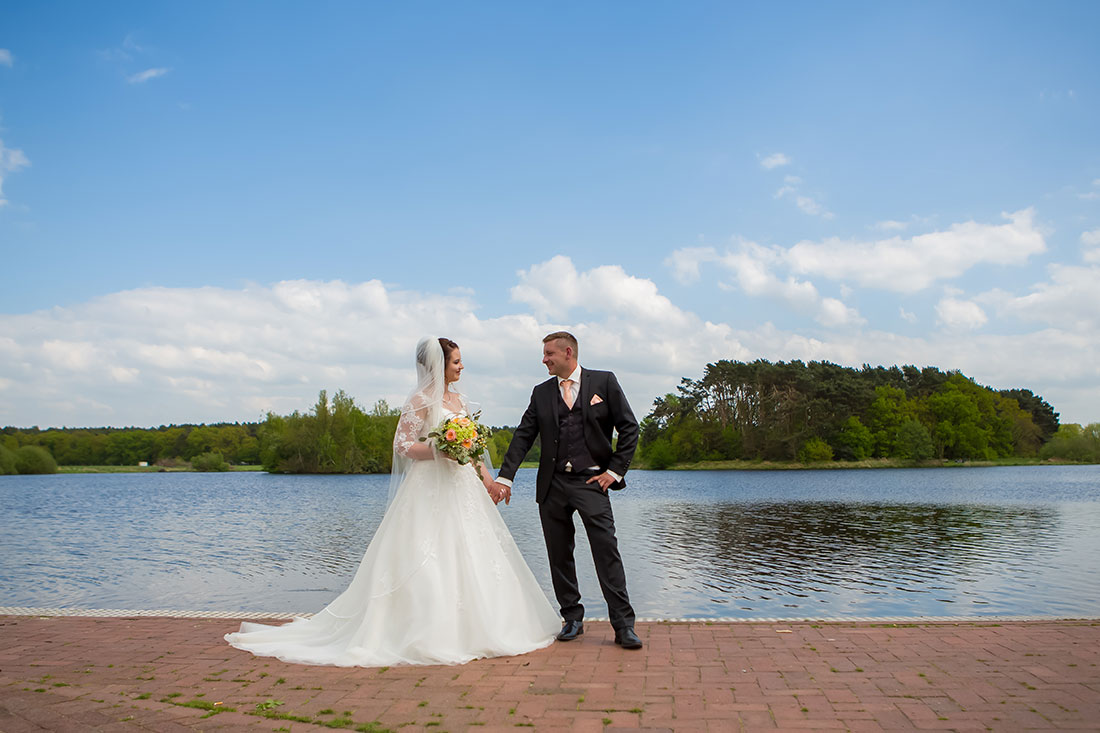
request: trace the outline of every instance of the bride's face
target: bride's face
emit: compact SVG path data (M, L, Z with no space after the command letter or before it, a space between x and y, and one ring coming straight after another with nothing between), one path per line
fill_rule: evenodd
M456 348L451 352L450 356L447 360L445 367L445 380L448 384L459 380L463 367L460 350Z

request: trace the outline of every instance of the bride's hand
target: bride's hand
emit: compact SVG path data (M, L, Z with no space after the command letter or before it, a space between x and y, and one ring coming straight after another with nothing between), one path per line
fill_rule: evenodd
M505 484L501 483L498 481L494 481L492 485L488 487L489 494L493 499L495 503L499 503L500 499L504 499L506 504L510 504L511 489Z

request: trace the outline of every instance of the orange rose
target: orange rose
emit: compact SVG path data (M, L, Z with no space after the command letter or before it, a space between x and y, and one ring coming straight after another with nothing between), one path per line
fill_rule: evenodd
M449 429L445 434L445 440L449 442L453 442L456 438L456 433L454 429Z
M462 442L462 444L464 448L468 449L472 448L472 444L473 445L471 440L467 440Z

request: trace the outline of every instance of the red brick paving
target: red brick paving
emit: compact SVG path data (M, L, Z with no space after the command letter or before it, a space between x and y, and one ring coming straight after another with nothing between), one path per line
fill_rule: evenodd
M341 723L352 730L511 731L532 726L539 730L605 731L626 730L726 731L737 730L1100 730L1100 621L1058 621L889 624L855 623L648 623L637 626L646 646L641 652L620 650L607 623L589 623L582 638L519 657L476 661L459 667L334 668L294 665L252 656L224 645L221 636L239 625L233 620L0 616L0 732L71 731L321 730L320 723ZM306 718L307 722L272 719L252 714L267 701L274 712ZM223 712L183 706L187 701Z

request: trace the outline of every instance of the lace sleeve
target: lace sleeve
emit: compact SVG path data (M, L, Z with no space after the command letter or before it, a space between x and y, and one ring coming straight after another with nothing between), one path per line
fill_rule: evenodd
M426 408L417 410L406 410L401 416L395 434L393 446L395 452L399 455L409 457L409 450L419 444L419 439L425 424Z

